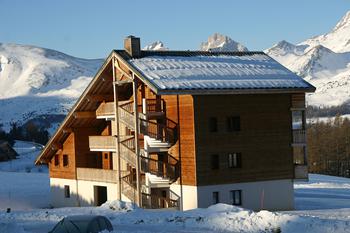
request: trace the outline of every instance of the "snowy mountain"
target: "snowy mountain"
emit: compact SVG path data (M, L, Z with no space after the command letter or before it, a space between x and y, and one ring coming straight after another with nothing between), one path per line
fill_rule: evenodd
M165 50L169 50L169 48L165 47L163 42L161 41L156 41L148 45L143 48L145 50L161 50L161 51Z
M318 45L322 45L330 49L335 52L339 53L344 52L350 52L350 11L348 11L343 17L330 32L323 35L320 35L309 39L299 44L303 45L307 45L310 49Z
M10 122L16 122L23 123L27 120L42 116L65 114L84 90L97 70L101 65L104 60L98 59L89 60L73 57L57 51L31 46L12 44L0 44L0 123L4 124L4 128L8 130Z
M350 103L350 10L334 28L331 32L307 40L296 45L285 41L281 41L265 51L265 52L291 70L301 76L314 85L317 89L315 94L309 95L308 104L314 105L327 106L340 105L346 103Z
M213 35L209 36L208 41L206 42L201 43L200 48L200 50L205 51L249 51L246 47L239 43L233 40L229 37L218 33L214 33Z

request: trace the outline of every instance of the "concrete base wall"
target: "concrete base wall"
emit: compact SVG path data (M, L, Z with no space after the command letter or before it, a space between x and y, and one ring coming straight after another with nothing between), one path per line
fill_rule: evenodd
M263 209L270 210L290 210L294 209L294 199L293 180L275 180L273 181L252 182L220 185L202 186L188 186L184 185L182 188L182 193L179 185L171 185L170 189L178 195L182 196L181 205L181 209L185 210L197 208L205 208L213 204L213 192L219 192L219 202L221 203L232 204L230 198L230 190L242 190L242 207L253 210L259 210Z
M247 209L258 210L262 209L271 210L292 210L294 207L294 193L292 180L273 180L275 181L252 182L220 185L202 186L192 186L173 184L170 186L170 190L180 196L180 210L187 210L197 208L205 208L213 204L213 192L219 192L219 202L222 203L230 204L230 190L242 190L242 207ZM112 183L96 182L80 180L61 179L55 178L50 178L51 188L51 203L53 207L80 206L91 206L95 205L95 199L94 186L103 186L107 187L107 200L116 200L118 197L118 188L117 184ZM65 198L64 186L69 184L70 190L70 198ZM129 201L123 194L122 196L123 201Z
M94 186L103 186L107 187L107 200L116 200L118 197L118 188L117 184L112 183L98 182L79 180L62 179L54 178L50 178L51 194L51 205L54 207L82 206L95 206L95 195ZM69 185L70 189L70 197L68 198L65 197L64 188L65 185Z

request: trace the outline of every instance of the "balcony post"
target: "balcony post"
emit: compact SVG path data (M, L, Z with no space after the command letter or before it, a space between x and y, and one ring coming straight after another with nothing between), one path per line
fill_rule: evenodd
M118 98L119 100L118 93L118 87L116 73L115 75L116 70L115 61L115 57L113 57L112 60L113 80L114 101L114 114L116 133L116 138L115 136L116 144L117 163L118 183L118 200L121 200L121 194L122 190L121 185L121 168L120 153L120 149L119 142L120 144L119 124L119 120L118 105L119 107Z
M136 202L139 207L141 207L141 193L140 174L140 159L139 140L138 141L139 133L139 126L138 99L138 80L133 73L133 93L134 111L134 115L135 143L136 164L136 187L137 193L136 198Z

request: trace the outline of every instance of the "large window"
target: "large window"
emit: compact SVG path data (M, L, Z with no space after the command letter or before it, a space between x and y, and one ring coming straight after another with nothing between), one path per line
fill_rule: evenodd
M211 155L211 166L212 170L216 170L219 169L219 155L215 154L213 155Z
M55 166L59 166L59 156L57 153L54 157L54 164Z
M63 156L63 166L66 167L68 166L68 156L69 155L65 154Z
M242 191L240 190L233 190L231 191L230 192L230 201L232 205L242 205Z
M65 198L70 198L70 186L69 185L65 185L64 188L64 192Z
M215 204L219 203L219 192L213 192L212 195L212 203Z
M217 118L215 117L210 117L209 120L209 131L212 132L216 132L218 131Z
M228 164L229 168L240 168L241 166L241 153L231 153L229 154L228 155Z
M239 131L241 130L240 117L241 116L229 116L231 117L227 117L227 130L228 132Z

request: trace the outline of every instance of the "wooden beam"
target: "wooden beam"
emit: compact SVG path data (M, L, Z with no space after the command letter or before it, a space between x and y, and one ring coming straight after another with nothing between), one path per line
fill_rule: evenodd
M61 131L63 131L63 133L68 134L73 132L74 131L70 128L65 128Z
M132 80L132 78L130 74L123 70L119 64L118 58L115 63L115 65L119 72L120 71L122 74L122 76L126 76L128 79Z
M77 119L83 119L96 118L96 112L90 112L84 111L86 112L82 111L84 112L74 112L74 117Z
M63 149L63 145L59 143L55 143L51 145L51 149L54 150L59 150Z
M110 102L114 101L113 94L96 94L94 95L88 95L85 97L89 100L87 101L94 102L101 102L103 101Z

